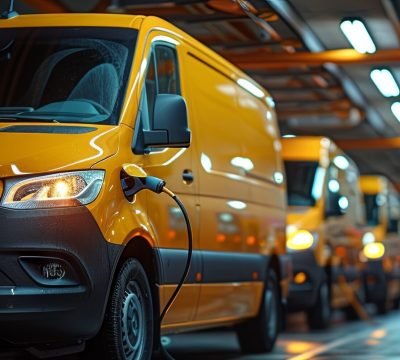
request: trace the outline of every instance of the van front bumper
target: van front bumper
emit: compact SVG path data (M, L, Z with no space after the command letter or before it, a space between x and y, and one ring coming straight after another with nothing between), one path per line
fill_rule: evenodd
M0 207L0 339L21 346L29 346L37 344L80 343L96 334L100 328L104 313L113 265L119 251L119 247L106 242L96 222L87 208L82 206L67 208L27 210L13 210Z
M319 286L326 280L326 275L324 269L318 265L315 259L314 252L311 250L305 250L303 251L297 251L289 254L291 258L293 269L293 278L289 285L288 304L288 309L291 311L301 311L306 310L312 307L316 304ZM301 283L296 283L294 280L297 274L304 273L305 277L305 281Z

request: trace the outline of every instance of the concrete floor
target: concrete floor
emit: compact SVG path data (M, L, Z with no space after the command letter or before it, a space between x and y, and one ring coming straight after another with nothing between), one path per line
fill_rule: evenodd
M325 331L309 332L304 324L304 317L300 314L290 315L286 332L280 335L274 353L248 356L241 355L235 334L229 331L210 331L177 335L163 338L171 355L177 360L296 360L306 360L310 359L317 360L400 360L400 310L383 316L376 316L371 323L361 321L345 322L339 313L335 316L331 328ZM0 359L12 360L16 359L31 360L26 354L4 349L0 354ZM83 358L77 356L67 358L73 360Z
M279 338L274 353L248 356L241 355L235 335L231 332L205 332L193 334L184 334L167 338L171 343L167 347L176 360L285 360L306 360L310 359L327 360L389 360L400 359L400 312L396 311L384 316L375 317L372 323L358 321L346 323L337 315L331 328L325 331L309 332L305 326L303 317L299 315L290 316L288 322L288 329Z

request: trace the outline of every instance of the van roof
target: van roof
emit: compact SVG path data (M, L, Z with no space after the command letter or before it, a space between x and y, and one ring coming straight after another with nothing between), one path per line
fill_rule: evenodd
M282 156L284 160L311 161L321 161L323 157L329 159L330 154L335 154L341 152L337 147L333 141L325 137L319 136L298 136L300 137L286 138L282 138Z
M385 176L377 175L364 175L360 176L360 186L363 193L368 194L377 194L386 191L389 185L389 181L388 180Z
M19 15L10 19L4 19L0 20L0 28L21 27L51 27L74 26L88 26L111 27L120 27L139 28L145 16L126 15L118 14L82 14L70 13L60 14L56 14L45 14Z

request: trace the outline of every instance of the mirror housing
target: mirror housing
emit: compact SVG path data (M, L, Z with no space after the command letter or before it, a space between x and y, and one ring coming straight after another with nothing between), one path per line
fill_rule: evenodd
M158 94L155 101L154 110L154 122L151 127L151 130L143 130L143 138L145 147L189 147L191 140L191 133L188 127L188 119L186 103L182 96L174 94Z

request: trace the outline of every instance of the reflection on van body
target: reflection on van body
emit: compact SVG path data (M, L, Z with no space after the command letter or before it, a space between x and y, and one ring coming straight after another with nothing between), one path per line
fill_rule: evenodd
M50 347L73 345L70 349L80 350L86 340L98 335L107 348L100 357L125 358L148 359L159 344L160 333L236 324L243 352L270 351L278 333L282 306L288 287L288 260L285 254L285 185L276 115L269 94L250 78L206 47L165 21L154 17L103 14L23 15L0 23L0 338L24 346L39 346L45 342ZM186 207L193 229L193 259L186 282L160 327L159 316L181 278L187 255L187 238L185 220L171 198L148 191L134 192L137 181L144 181L147 175L165 180L169 188L177 194Z
M317 137L296 137L282 140L282 151L286 170L288 211L287 222L287 248L292 259L294 276L289 288L289 309L296 311L306 311L309 327L314 328L323 328L328 326L332 308L347 308L349 304L341 289L343 280L357 292L362 292L362 265L359 259L364 220L362 195L359 189L358 180L359 174L356 165L340 151L333 142L325 138Z

